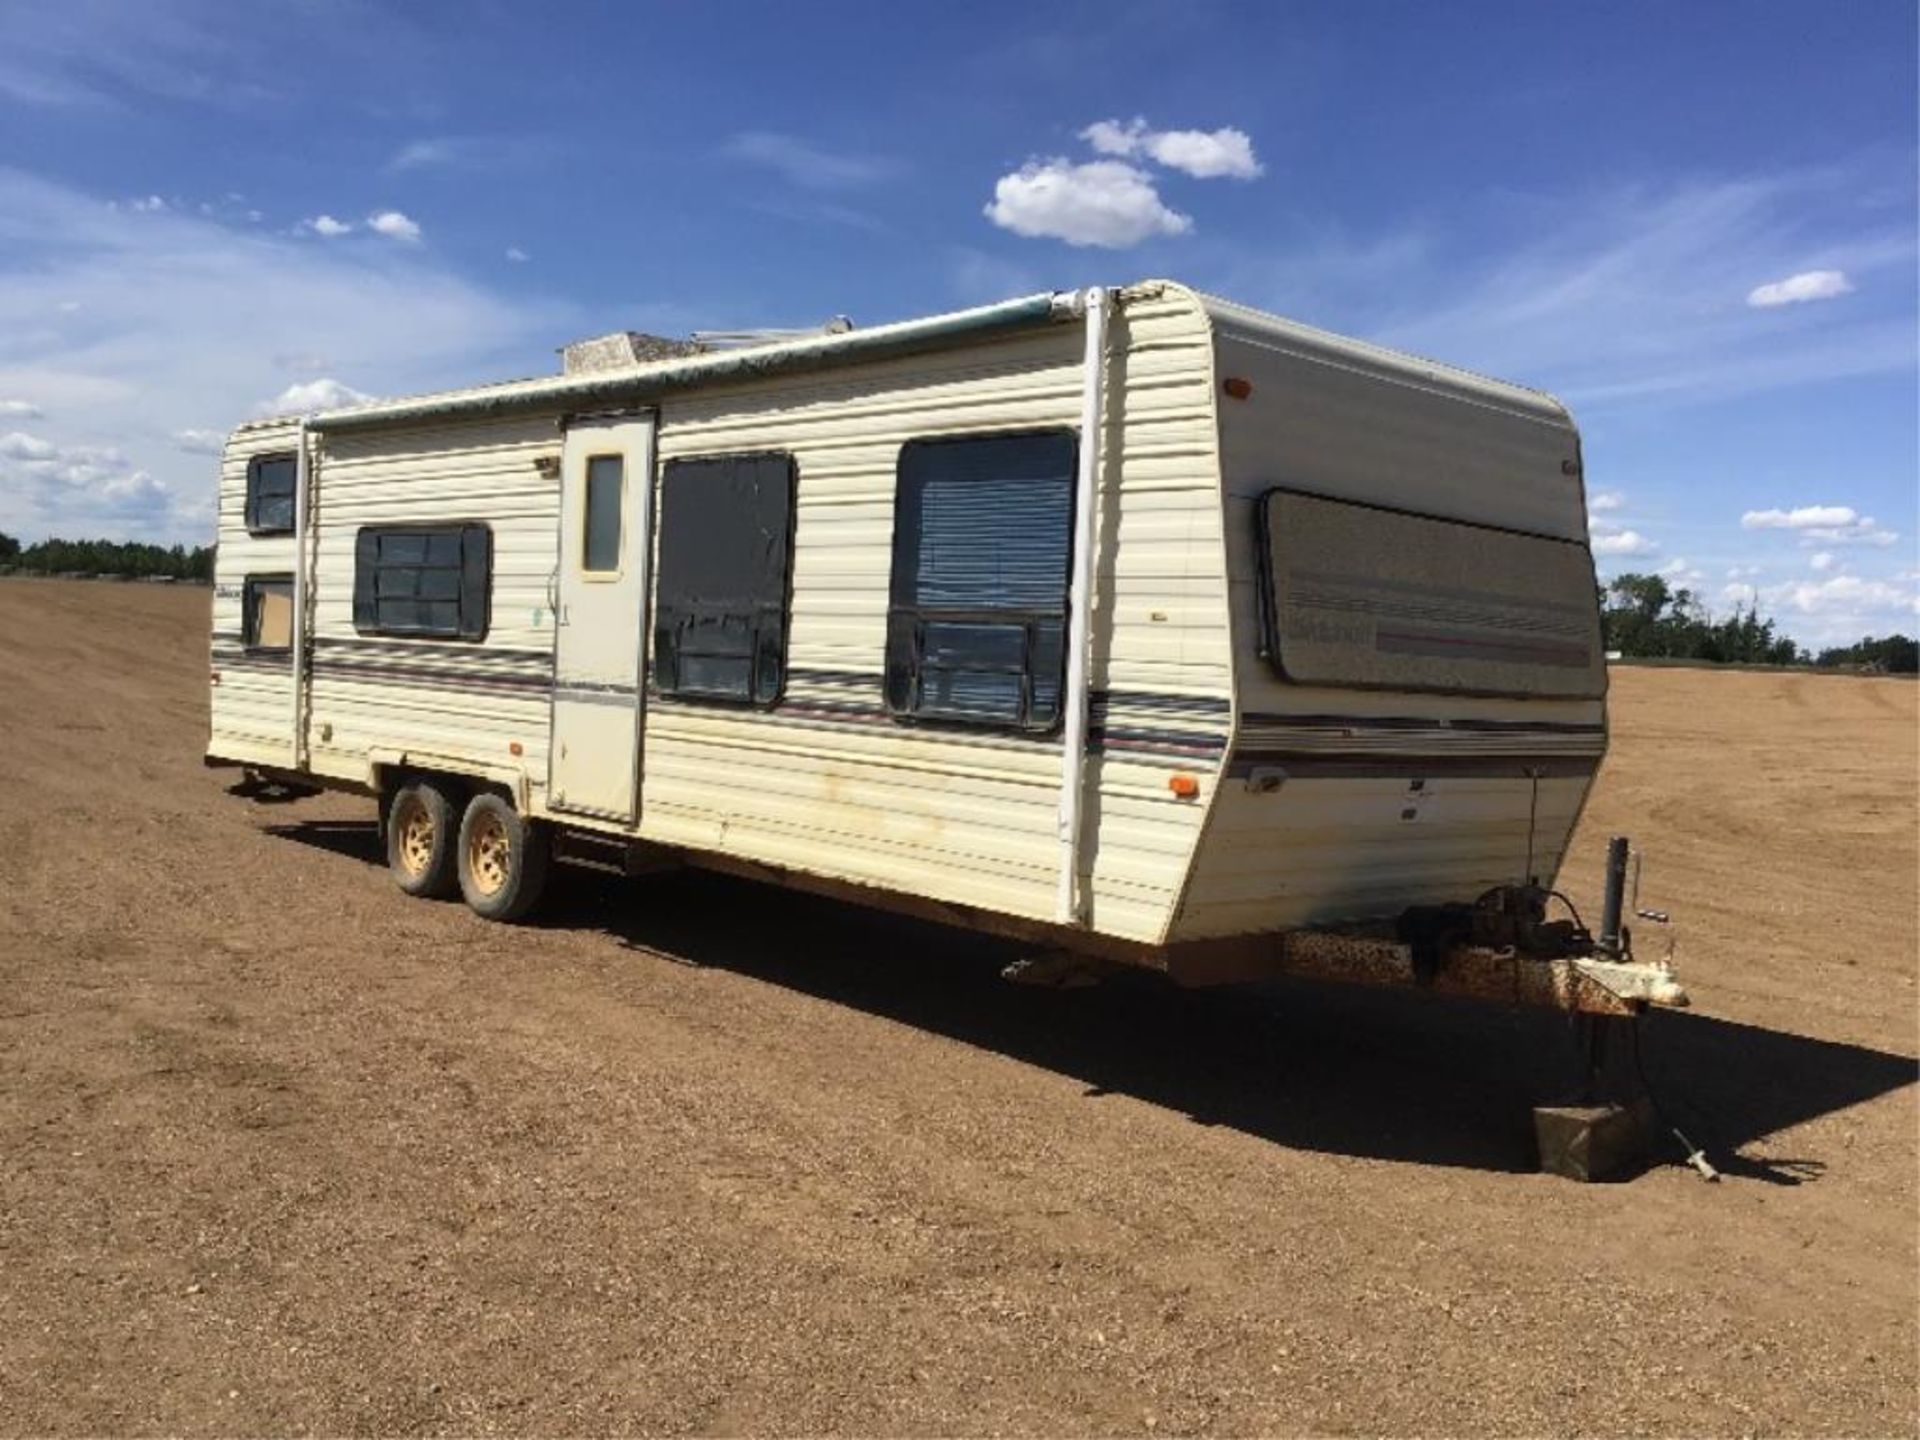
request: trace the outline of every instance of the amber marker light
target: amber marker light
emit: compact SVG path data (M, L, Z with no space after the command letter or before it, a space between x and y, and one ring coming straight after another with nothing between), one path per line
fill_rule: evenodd
M1193 799L1199 792L1199 782L1195 776L1184 772L1175 774L1168 779L1168 787L1174 796L1183 799Z
M1232 398L1239 400L1244 400L1250 397L1253 391L1252 383L1247 379L1240 377L1228 377L1222 381L1222 387L1226 394Z

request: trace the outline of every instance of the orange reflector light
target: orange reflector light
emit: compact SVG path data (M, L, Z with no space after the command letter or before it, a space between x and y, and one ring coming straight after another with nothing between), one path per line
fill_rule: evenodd
M1228 377L1222 381L1222 387L1226 394L1235 399L1244 400L1250 397L1254 388L1250 381L1241 377Z
M1185 773L1177 773L1168 779L1168 788L1177 798L1188 799L1198 796L1199 782L1195 776Z
M517 757L523 755L523 747L520 741L511 741L508 747L510 754Z

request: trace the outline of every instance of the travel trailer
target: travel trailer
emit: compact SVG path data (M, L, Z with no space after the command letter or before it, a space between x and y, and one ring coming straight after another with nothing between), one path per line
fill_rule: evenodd
M208 758L288 789L347 788L374 796L398 886L513 921L537 903L550 858L711 867L1022 938L1039 976L1080 963L1139 963L1193 984L1289 971L1509 996L1603 1014L1683 999L1663 966L1634 961L1615 883L1600 934L1549 914L1557 869L1607 746L1606 676L1577 428L1552 397L1156 282L1026 297L932 318L716 349L620 334L569 348L563 374L250 423L232 433L221 468Z

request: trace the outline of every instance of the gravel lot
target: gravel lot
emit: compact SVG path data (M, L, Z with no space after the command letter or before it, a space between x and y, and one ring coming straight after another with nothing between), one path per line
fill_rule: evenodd
M274 807L227 795L230 773L205 771L205 590L0 580L0 1432L20 1433L507 1432L1423 1433L1608 1432L1911 1434L1916 1431L1916 742L1920 686L1887 679L1638 669L1615 671L1615 743L1567 878L1591 902L1606 834L1626 829L1650 850L1646 903L1671 905L1695 1011L1651 1022L1647 1057L1661 1095L1728 1171L1719 1187L1667 1165L1625 1184L1582 1186L1532 1173L1528 1106L1558 1081L1568 1048L1558 1021L1432 999L1301 987L1181 994L1141 981L1055 995L1005 987L1001 945L710 876L628 881L564 871L539 928L491 928L456 905L405 900L379 865L370 803L340 796Z

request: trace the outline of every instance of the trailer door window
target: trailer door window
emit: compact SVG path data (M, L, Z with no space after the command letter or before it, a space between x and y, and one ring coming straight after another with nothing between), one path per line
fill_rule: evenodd
M624 462L620 454L590 456L587 461L582 569L588 573L601 574L616 573L621 569L622 511L624 484Z
M250 650L285 651L291 648L293 587L291 575L247 576L243 589L243 643Z
M659 551L652 672L655 689L661 695L769 706L777 702L784 684L795 505L795 470L791 455L774 453L673 460L664 467L659 504Z
M1284 678L1301 684L1554 698L1598 698L1607 689L1593 563L1585 544L1290 491L1273 489L1260 501L1263 615L1267 652Z
M249 533L255 536L290 533L294 530L294 513L297 473L296 456L288 454L256 455L248 461L245 502L245 524Z
M1045 732L1059 723L1064 674L1077 442L1068 430L911 441L902 449L898 467L885 678L887 705L897 716Z
M485 524L464 523L434 526L365 527L357 533L353 609L355 629L361 634L484 640L489 622L492 534Z

